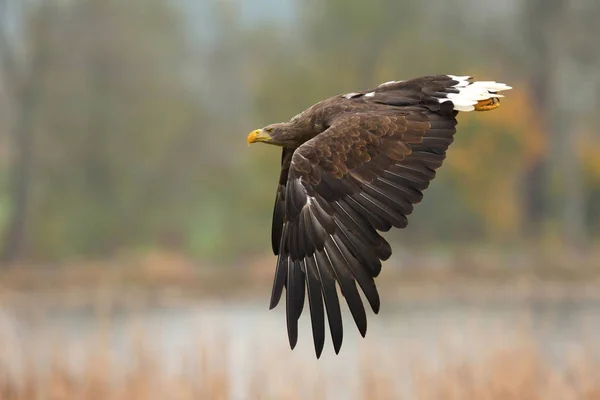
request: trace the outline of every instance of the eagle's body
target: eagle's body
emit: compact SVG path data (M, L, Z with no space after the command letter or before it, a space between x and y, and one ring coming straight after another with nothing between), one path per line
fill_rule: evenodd
M249 135L248 142L265 142L283 147L280 177L273 216L272 247L278 257L270 308L277 306L285 286L286 292L288 336L292 349L297 342L297 324L304 305L305 289L308 295L316 354L320 356L325 338L325 307L335 351L339 351L342 341L342 320L336 284L340 289L361 334L365 336L367 324L365 311L356 284L360 287L374 312L378 313L380 302L374 279L381 271L381 262L391 256L391 247L378 231L387 231L392 227L404 228L407 224L407 218L442 164L456 129L458 111L483 111L498 107L499 91L511 88L503 84L494 82L472 82L469 77L441 75L384 83L375 89L341 95L319 102L287 122L270 125Z

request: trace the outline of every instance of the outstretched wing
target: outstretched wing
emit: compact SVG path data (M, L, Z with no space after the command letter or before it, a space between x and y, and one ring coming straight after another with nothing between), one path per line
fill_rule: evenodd
M366 334L367 321L357 282L374 312L378 313L380 301L374 280L381 270L381 262L391 255L391 247L377 231L388 231L392 226L402 228L407 225L407 217L422 198L422 192L435 176L435 170L441 166L456 129L455 111L437 113L422 107L409 106L390 110L383 109L338 117L327 130L300 146L291 156L283 154L282 178L287 175L287 183L280 182L274 215L273 247L278 257L270 308L277 306L285 286L288 336L292 349L297 341L298 319L303 309L306 289L308 296L315 349L318 358L323 350L326 314L335 351L339 352L343 336L341 312L336 286L340 288L362 337ZM284 162L289 156L289 166Z

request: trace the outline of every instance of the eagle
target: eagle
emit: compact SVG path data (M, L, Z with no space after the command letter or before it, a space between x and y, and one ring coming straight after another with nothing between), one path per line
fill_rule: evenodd
M342 344L343 330L338 288L346 303L360 333L364 338L367 330L367 318L358 286L375 314L380 310L380 298L374 279L380 274L382 263L392 255L391 246L379 233L407 226L407 218L443 162L456 130L458 112L493 110L499 106L501 92L512 87L493 81L474 81L471 76L437 75L383 83L376 88L334 96L313 105L287 122L277 123L252 131L247 138L248 144L259 142L282 147L281 167L272 220L272 249L277 259L270 303L270 310L277 306L285 288L287 333L291 350L295 347L298 337L298 321L308 296L314 346L317 359L321 355L324 345L326 315L335 353L339 353Z

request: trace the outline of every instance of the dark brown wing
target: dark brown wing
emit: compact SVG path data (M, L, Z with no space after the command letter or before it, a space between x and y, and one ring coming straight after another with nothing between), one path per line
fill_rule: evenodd
M281 168L279 183L277 190L273 214L272 225L272 248L275 255L279 255L279 248L285 214L285 189L288 178L288 174L294 149L284 148L282 149Z
M407 218L441 165L448 147L452 142L456 124L456 112L438 114L426 108L404 107L340 117L324 132L299 147L292 155L285 191L280 183L278 198L282 201L276 208L277 225L282 227L274 233L273 239L279 238L278 257L270 308L277 306L285 285L286 289L286 310L289 341L292 349L297 341L297 322L304 306L305 286L308 295L315 349L318 358L323 348L325 332L323 304L326 310L335 352L339 352L343 338L341 311L336 289L336 283L345 298L360 333L365 336L367 327L366 315L356 284L360 286L375 313L379 311L380 301L374 280L381 270L381 262L391 256L391 247L376 231L387 231L393 226L401 228L407 226Z

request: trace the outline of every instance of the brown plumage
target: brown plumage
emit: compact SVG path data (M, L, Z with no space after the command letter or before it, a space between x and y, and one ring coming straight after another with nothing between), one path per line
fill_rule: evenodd
M474 82L468 77L440 75L385 83L374 89L332 97L314 105L286 123L273 124L248 135L248 143L261 142L282 146L281 171L273 215L272 248L278 257L270 305L272 309L278 304L285 286L287 326L290 345L293 349L297 341L299 318L304 306L306 292L308 297L316 356L321 356L325 337L325 314L328 320L335 353L339 352L343 336L341 311L336 286L340 289L361 335L366 336L367 319L359 291L359 286L375 314L380 310L380 298L373 279L381 272L381 262L391 257L391 247L379 233L387 231L392 227L403 228L407 226L407 218L442 164L456 129L458 111L489 110L499 106L497 91L511 89L506 85L494 82Z

